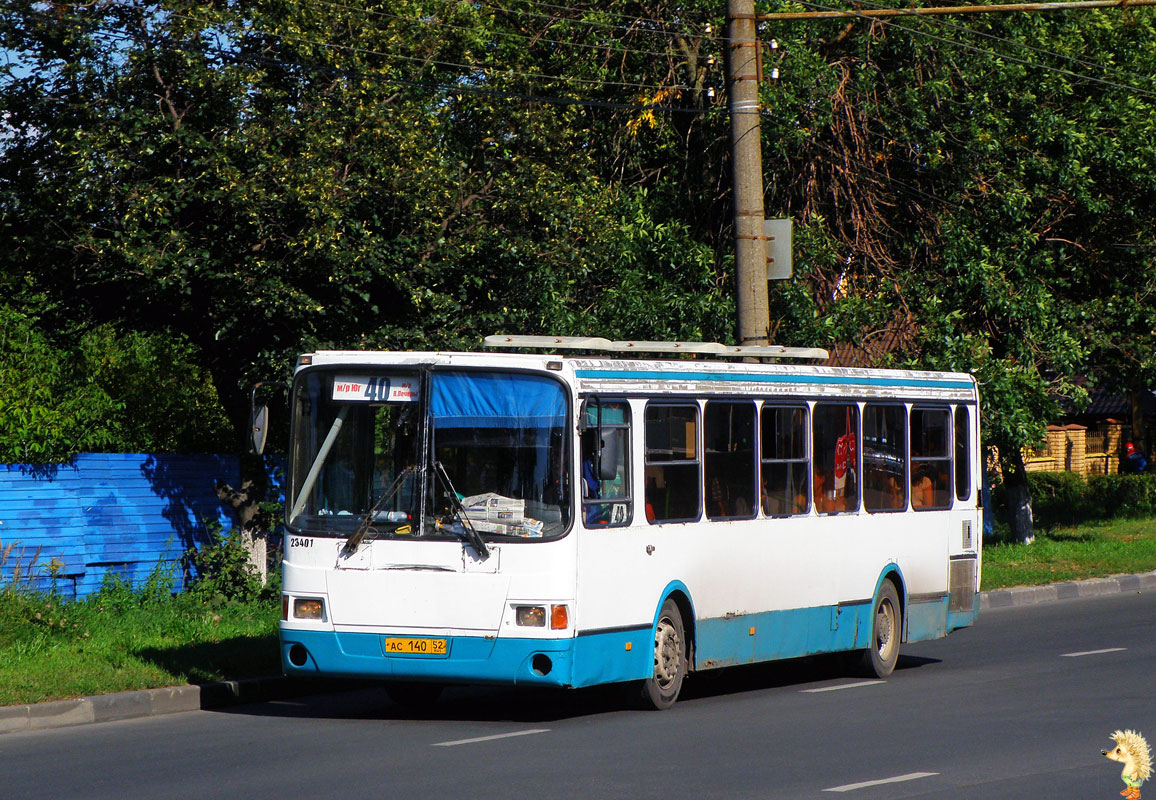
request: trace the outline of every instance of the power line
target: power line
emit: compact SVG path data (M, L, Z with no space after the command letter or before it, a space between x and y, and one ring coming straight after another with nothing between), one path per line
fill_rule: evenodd
M696 87L683 84L664 84L589 79L569 76L526 72L484 64L466 64L334 43L246 26L240 29L238 36L252 35L354 55L379 57L391 61L398 61L462 71L465 77L476 76L480 73L487 78L504 76L512 78L583 86L589 88L619 88L648 92L692 90ZM81 32L95 33L101 31L122 41L136 41L137 37L106 26L91 26L86 24L89 20L73 15L61 15L33 10L31 13L56 23L63 23L66 18ZM207 30L221 25L219 21L172 12L171 17L202 25ZM284 61L277 61L284 66L289 64Z
M599 28L612 31L624 31L630 33L670 38L684 35L677 32L642 27L635 24L640 18L623 15L613 15L625 20L629 20L631 24L609 24L586 20L580 20L573 17L564 17L569 21L594 28ZM603 13L600 9L583 9L574 7L554 5L546 3L526 3L531 5L562 10L578 12L583 14L592 12ZM559 15L539 13L528 11L518 11L520 15L553 20L557 20ZM488 6L509 13L515 13L508 9L496 6L494 0L478 0ZM675 25L662 20L650 20L653 24L672 27ZM725 37L703 36L713 41L721 43L725 42Z
M1134 79L1144 79L1141 75L1125 70L1086 60L1033 45L949 22L941 16L928 16L929 20L945 28L1003 43L1015 47L1075 63L1085 67ZM905 11L909 9L892 9L867 0L859 0L866 5L872 6L876 11L862 12L873 20L878 19L877 12ZM803 4L818 8L829 8L807 0L800 0ZM1148 91L1133 84L1125 85L1142 93ZM1056 69L1043 64L1035 64L1044 69ZM1089 5L1088 1L1074 4L1078 6ZM900 29L910 31L916 30L899 25ZM839 18L845 18L844 12L832 12L839 14ZM848 12L846 16L858 16L853 12ZM825 14L829 12L821 11L814 13ZM1091 80L1097 80L1089 76L1084 76ZM935 10L944 10L937 6ZM878 20L887 24L887 20ZM895 14L900 17L905 14ZM997 6L1003 8L1009 6Z
M434 90L451 95L485 96L539 104L659 113L707 115L725 112L725 108L686 108L656 104L629 103L518 92L487 87L473 86L459 82L450 83L390 76L386 83L399 87ZM183 47L171 43L155 44L150 45L162 51L204 56L216 56L222 64L240 67L292 67L316 74L338 77L370 77L380 82L383 76L376 73L292 62L256 53L239 54L236 50L217 46ZM130 43L138 41L136 37L124 32L99 26L84 26L83 21L73 18L70 23L82 32L118 43ZM650 88L683 89L690 87L663 87L640 84L605 82L598 85ZM403 59L461 67L472 71L478 68L447 62L430 62L410 57L398 56ZM355 52L391 56L374 51L344 47ZM326 43L301 38L304 43L325 47ZM192 21L206 22L195 18L173 15ZM52 20L59 23L65 21L54 14ZM522 77L526 73L511 73ZM556 79L565 83L565 77Z
M1042 64L1014 56L982 48L972 44L951 39L929 32L909 27L875 15L870 12L845 11L810 0L800 0L807 6L837 13L840 17L861 17L914 35L921 36L952 46L1026 66L1056 73L1080 80L1138 93L1156 99L1156 91L1147 90L1130 84L1125 84L1096 77L1053 66ZM911 9L879 9L883 11L907 11ZM1089 0L1079 5L1087 5L1091 2L1099 2L1099 0ZM1151 4L1156 4L1156 0L1151 0Z
M667 57L671 55L670 51L663 52L624 47L617 47L580 42L549 39L544 37L505 31L487 31L507 38L518 39L531 42L607 52L612 52L642 56ZM426 26L434 26L446 29L471 32L478 30L474 27L460 25L430 17L421 19L372 10L354 9L346 5L325 0L313 0L318 4L357 13L364 13L377 17ZM581 22L566 17L567 22Z
M326 42L288 34L268 31L246 26L241 31L245 34L270 37L356 55L371 56L462 70L472 74L493 72L514 77L591 86L614 86L632 89L689 89L694 87L683 85L663 85L600 80L507 70L500 67L478 64L467 64L389 52ZM210 25L212 21L173 12L173 17Z
M1020 4L986 4L966 6L931 6L925 7L911 6L903 8L877 7L877 10L864 12L855 10L829 9L818 12L776 12L757 15L757 21L812 20L857 17L876 18L900 16L931 16L1004 12L1099 9L1104 8L1123 8L1127 6L1147 6L1156 5L1156 0L1072 0L1068 2L1051 2Z
M988 39L1071 62L1090 68L1118 74L1130 78L1143 78L1141 76L1129 71L1097 63L1011 39L950 22L942 16L933 16L928 18L940 26L968 34ZM888 8L879 3L868 0L857 1L877 9L884 9Z

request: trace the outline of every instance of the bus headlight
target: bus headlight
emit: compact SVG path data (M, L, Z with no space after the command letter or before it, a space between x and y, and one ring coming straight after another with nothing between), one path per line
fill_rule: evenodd
M324 616L324 604L322 599L316 598L294 598L293 603L293 616L295 619L318 620L322 620Z
M546 615L544 606L517 606L515 608L517 625L527 627L545 627L546 621Z

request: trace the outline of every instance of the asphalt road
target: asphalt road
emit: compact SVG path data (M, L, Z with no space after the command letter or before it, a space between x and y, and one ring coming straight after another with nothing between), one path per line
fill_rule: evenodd
M846 677L834 658L809 659L696 677L675 709L664 713L622 710L616 692L524 693L494 689L453 689L428 715L406 717L376 690L0 736L0 800L24 798L524 798L1017 798L1119 798L1120 766L1100 756L1116 728L1140 729L1156 745L1156 592L1097 597L986 611L976 626L939 641L905 646L897 672L885 683Z

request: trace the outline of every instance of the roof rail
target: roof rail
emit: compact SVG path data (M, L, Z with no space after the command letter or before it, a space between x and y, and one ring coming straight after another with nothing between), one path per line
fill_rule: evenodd
M631 352L688 353L727 357L787 358L825 360L829 358L828 350L820 348L804 348L764 345L735 346L709 342L613 341L599 337L583 337L520 335L515 336L491 335L485 337L484 344L489 347L543 349L563 349L613 352L618 353Z

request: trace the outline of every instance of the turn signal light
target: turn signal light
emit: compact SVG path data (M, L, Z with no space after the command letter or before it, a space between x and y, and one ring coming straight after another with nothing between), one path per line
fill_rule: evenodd
M556 630L563 630L568 628L568 605L551 605L551 629Z

